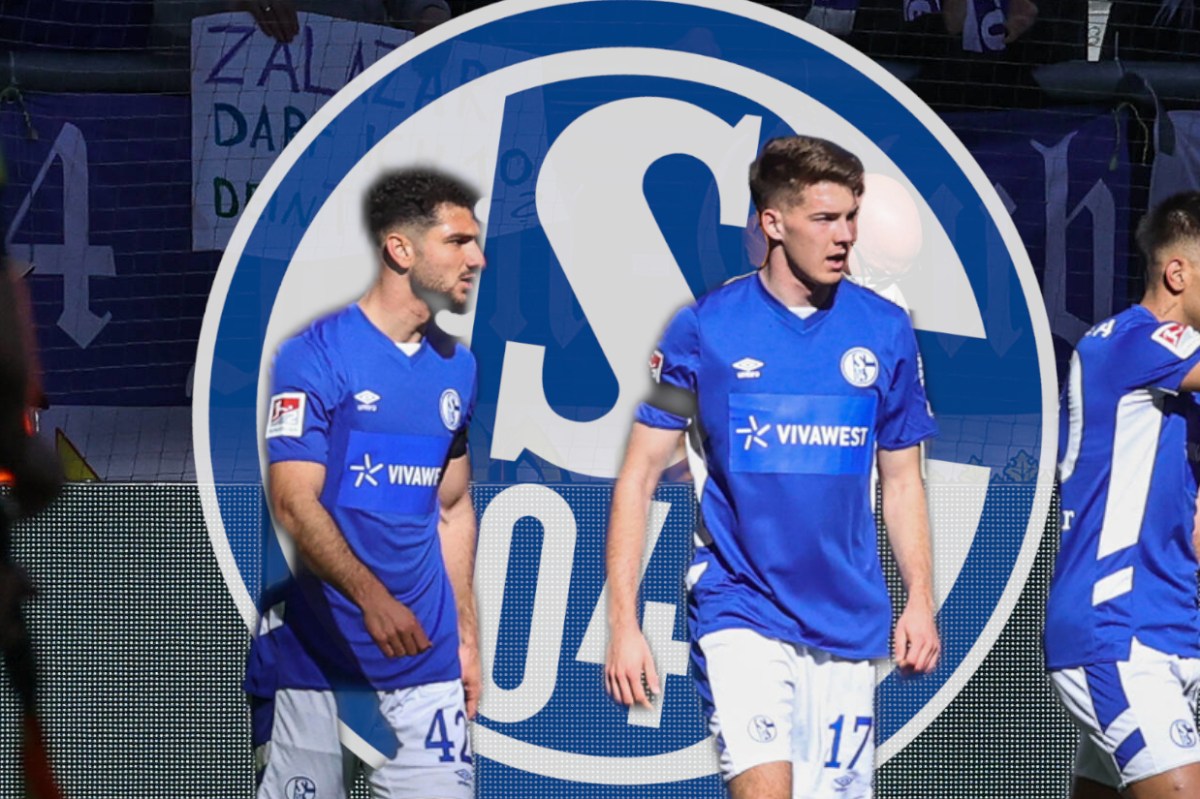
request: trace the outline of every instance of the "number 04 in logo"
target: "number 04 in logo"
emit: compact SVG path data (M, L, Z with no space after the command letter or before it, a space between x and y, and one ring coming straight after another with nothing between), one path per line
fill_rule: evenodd
M904 196L921 230L920 252L885 288L913 314L931 401L943 432L927 453L940 629L961 645L947 646L938 673L912 682L881 671L878 700L888 708L871 727L847 716L836 760L850 762L867 735L877 735L880 764L910 741L955 697L997 638L1032 565L1049 501L1055 391L1049 332L1034 276L1012 223L986 177L941 121L880 67L816 28L747 0L603 1L509 0L457 18L397 49L329 101L294 138L253 196L220 267L203 329L196 375L195 448L213 544L239 608L252 624L258 556L228 484L246 480L238 453L258 451L268 402L238 376L265 374L279 342L313 318L358 296L370 279L375 253L356 216L367 185L383 170L421 162L455 173L480 188L487 259L473 312L438 322L469 343L480 364L479 394L471 427L476 509L481 515L477 572L484 693L472 741L483 794L499 796L630 796L638 785L678 783L678 796L720 796L715 753L689 678L686 609L678 589L696 512L689 486L664 487L654 506L643 580L643 625L665 684L654 710L627 710L604 697L601 673L605 647L603 541L610 487L636 405L649 388L645 362L675 309L758 262L746 170L767 138L798 133L832 139L861 157L868 174L865 201L888 185ZM875 353L858 346L836 356L850 386L868 387L881 378ZM788 352L783 340L777 352L752 354L728 377L751 386ZM1028 484L1007 485L999 478L1019 447L1039 468ZM770 444L769 420L759 416L740 433L753 452ZM437 409L448 430L462 425L462 398L446 391ZM307 228L282 211L292 203L320 209ZM993 347L988 330L1027 332ZM249 334L244 320L258 319L266 307L271 317ZM261 339L261 353L245 346L247 335ZM860 245L875 234L863 224Z

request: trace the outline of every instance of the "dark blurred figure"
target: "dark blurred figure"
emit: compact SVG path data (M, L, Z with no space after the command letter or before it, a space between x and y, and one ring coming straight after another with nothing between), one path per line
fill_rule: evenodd
M401 2L392 2L388 4L395 9L390 21L393 26L413 31L415 35L419 35L449 20L452 14L449 4L444 0L401 0Z
M3 0L0 4L0 48L20 51L39 50L109 51L120 52L144 49L148 47L154 0Z
M1110 10L1101 53L1101 59L1177 61L1200 59L1200 16L1196 10L1195 0L1114 0Z
M57 458L51 447L33 434L31 410L44 405L37 357L31 308L25 285L12 269L9 260L0 249L0 482L12 483L13 491L9 514L30 515L44 509L57 494L61 486L62 478ZM0 554L8 558L7 533L1 541ZM6 180L3 162L0 154L0 192Z
M500 0L449 0L453 16L457 17L479 8L485 7L499 1Z
M419 34L450 18L451 8L447 0L154 0L154 38L156 45L170 49L186 49L190 34L191 20L196 17L229 11L245 11L253 16L263 33L282 42L290 42L299 32L298 12L314 13L346 20L396 27L413 31Z
M1035 108L1044 104L1042 92L1033 78L1033 69L1038 65L1086 58L1087 0L1009 0L1003 4L981 0L861 0L854 31L847 39L851 44L876 59L891 59L921 68L917 77L908 84L921 98L939 110L993 110L999 108Z
M37 674L32 644L22 614L21 603L32 594L32 586L23 569L13 560L10 524L22 516L34 514L45 508L57 496L62 484L61 469L54 451L33 434L28 420L31 406L39 394L33 330L27 294L0 250L0 466L13 486L11 497L0 498L0 650L10 682L18 696L22 712L23 734L22 757L28 798L33 799L59 799L60 794L51 773L36 708ZM5 183L4 163L0 154L0 191Z
M348 20L382 25L387 24L389 15L386 0L154 0L154 42L160 49L188 51L192 18L230 11L247 11L252 15L264 33L282 42L290 42L299 32L297 12L309 12Z

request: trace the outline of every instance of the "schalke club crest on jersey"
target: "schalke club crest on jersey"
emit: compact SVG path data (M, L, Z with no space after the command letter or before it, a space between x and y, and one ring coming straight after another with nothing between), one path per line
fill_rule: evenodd
M337 94L297 134L255 193L221 263L204 324L196 373L195 446L211 536L236 603L252 625L259 558L281 545L266 516L245 514L246 500L229 486L260 479L253 454L259 452L270 399L259 395L278 343L315 317L356 299L372 278L378 259L356 216L366 187L382 170L423 163L454 173L482 190L479 217L487 262L471 312L438 317L443 329L469 343L480 364L477 409L470 429L475 506L480 518L477 574L484 695L473 737L479 796L631 797L642 796L719 797L716 757L688 672L687 614L679 586L697 512L689 484L663 485L651 511L641 617L665 688L653 709L619 707L604 695L605 603L603 538L612 484L636 405L652 385L645 365L673 311L761 260L746 179L747 168L767 138L800 133L831 139L862 158L871 192L899 194L910 240L897 244L883 222L861 225L859 243L885 253L893 242L908 258L882 271L852 253L853 278L908 308L916 330L929 397L942 433L926 450L943 661L932 676L904 681L887 667L879 672L878 761L882 766L946 707L982 661L1005 623L1033 562L1049 505L1055 394L1050 338L1034 275L1003 205L983 173L943 123L884 70L832 36L754 3L735 0L509 0L457 18L395 50ZM849 384L868 387L880 376L873 352L834 353ZM742 387L788 356L783 345L729 372ZM462 399L443 396L439 411L447 427L458 425Z
M865 347L855 347L845 352L841 360L841 370L843 375L848 382L857 387L868 387L874 383L878 374L878 362L873 352Z
M462 421L462 401L457 391L453 389L448 389L441 394L439 406L442 422L448 430L454 431L458 429Z

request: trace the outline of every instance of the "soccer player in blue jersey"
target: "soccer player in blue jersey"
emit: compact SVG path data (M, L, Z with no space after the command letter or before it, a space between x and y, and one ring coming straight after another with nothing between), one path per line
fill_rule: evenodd
M901 307L845 279L855 238L864 171L858 158L831 142L804 136L768 141L750 171L751 192L768 245L763 267L712 291L674 316L651 360L656 392L639 408L614 493L607 548L610 638L606 667L607 690L623 704L644 703L661 690L649 645L638 626L637 595L648 508L657 483L685 433L701 513L694 558L687 574L694 673L719 749L720 765L733 799L789 799L793 797L870 797L873 789L874 671L870 660L887 657L891 607L880 564L870 488L872 469L878 464L887 533L908 593L891 648L901 669L922 673L933 669L941 648L934 620L929 530L918 445L936 432L921 380L914 330Z
M1152 209L1139 224L1136 240L1147 262L1147 286L1140 303L1090 329L1076 345L1063 398L1060 429L1061 541L1049 594L1044 639L1046 661L1056 693L1081 732L1072 797L1076 799L1200 797L1200 741L1194 721L1196 697L1200 689L1200 613L1197 609L1195 522L1200 433L1200 417L1193 392L1200 390L1200 213L1200 192L1175 195Z
M462 310L484 261L473 211L476 195L453 178L423 169L385 174L367 195L367 225L379 249L378 279L357 303L320 320L281 347L274 364L267 444L270 459L269 495L275 518L295 542L300 564L286 600L266 615L267 635L250 661L247 684L275 692L273 723L259 797L347 796L357 763L339 741L339 705L355 694L376 702L399 747L392 759L365 765L373 797L465 799L474 795L467 725L478 704L481 682L472 581L476 528L470 494L466 436L476 391L476 364L470 352L434 325L438 309Z

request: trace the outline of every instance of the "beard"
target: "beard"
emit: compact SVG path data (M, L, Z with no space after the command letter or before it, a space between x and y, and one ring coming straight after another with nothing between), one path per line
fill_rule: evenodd
M411 269L409 275L413 293L428 306L432 314L436 315L439 311L447 311L457 314L463 314L467 308L467 299L458 300L454 295L457 282L448 287L441 285L436 281L427 279L423 274L415 269Z

